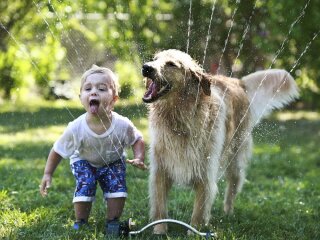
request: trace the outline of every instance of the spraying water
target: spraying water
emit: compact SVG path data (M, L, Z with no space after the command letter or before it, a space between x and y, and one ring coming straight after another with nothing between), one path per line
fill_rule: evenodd
M33 0L33 3L36 7L38 13L41 17L45 24L46 24L47 28L49 31L52 37L57 40L57 39L51 28L49 23L48 22L43 16L40 10L40 6L36 3ZM72 70L75 75L76 71L77 70L75 70L73 65L69 59L70 58L66 57L68 63Z
M218 73L219 71L219 69L222 63L222 58L226 50L227 45L229 40L230 34L234 24L234 19L238 9L239 5L241 1L242 0L237 0L236 3L236 7L233 12L231 20L230 27L228 32L227 37L225 40L225 43L220 57L218 66L217 71Z
M207 49L210 37L211 29L211 25L212 21L215 8L216 4L216 0L214 0L211 11L211 13L208 29L206 40L204 51L203 55L204 55L202 63L202 65L203 67L205 62Z
M191 16L192 10L192 0L190 0L189 11L188 25L187 38L187 43L186 52L188 53L190 41L191 24L191 18L192 14Z
M85 70L85 66L84 65L82 55L81 57L77 49L77 48L74 44L69 35L67 31L66 36L68 41L71 45L76 54L81 67L83 71ZM56 16L58 20L61 25L63 30L65 30L65 28L63 24L63 22L59 15L52 4L51 5L51 1L49 0L48 3L52 10Z
M239 44L239 49L237 53L235 60L234 58L234 63L236 62L240 55L240 53L243 47L243 43L248 32L249 32L251 21L257 6L257 1L259 0L256 0L254 4L253 10L252 11L248 20L243 34ZM231 68L231 72L229 76L230 77L232 77L233 73L232 69Z
M48 81L42 74L36 63L35 63L30 55L25 49L17 40L11 33L12 32L7 31L6 27L5 27L1 21L0 22L0 26L6 31L9 36L15 43L19 48L20 52L21 50L23 54L27 56L32 65L40 75L45 82L49 85L49 83ZM73 119L75 118L71 112L68 107L65 107L68 112Z
M292 31L294 27L301 19L305 14L305 10L308 6L310 2L310 0L309 0L304 7L302 11L295 21L291 24L288 32L280 47L276 53L268 69L271 69L276 60L282 51L283 51L285 43L288 41L288 38ZM250 108L253 103L258 91L267 77L266 73L265 75L261 81L254 94L244 115L236 129L232 136L230 141L228 145L225 149L226 149L223 154L227 151L234 137L245 118L248 113ZM219 178L220 179L224 174L227 168L230 164L236 155L238 153L236 152L233 157L226 165ZM312 41L318 36L319 32L317 32L305 48L305 49L302 54L304 54L307 50L311 44ZM264 109L261 114L261 117L266 110L268 105L269 104L266 104ZM241 148L243 144L247 139L250 134L248 134L245 138L245 139L240 146ZM268 101L272 101L275 95ZM260 117L257 121L256 124L259 122ZM281 85L277 90L276 92L280 89ZM293 69L297 64L294 64ZM297 59L300 60L301 56ZM292 70L289 71L292 72Z

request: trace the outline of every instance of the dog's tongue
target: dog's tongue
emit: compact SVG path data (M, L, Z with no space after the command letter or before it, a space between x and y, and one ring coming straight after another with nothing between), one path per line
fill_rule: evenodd
M157 87L155 83L153 81L151 85L152 86L150 86L152 91L151 94L152 98L153 97L157 95Z
M93 114L97 114L98 113L98 109L99 105L98 103L93 103L91 104L90 105L90 112Z
M157 94L157 87L155 83L153 82L151 82L149 86L148 91L145 93L144 98L150 98L150 99L156 96Z

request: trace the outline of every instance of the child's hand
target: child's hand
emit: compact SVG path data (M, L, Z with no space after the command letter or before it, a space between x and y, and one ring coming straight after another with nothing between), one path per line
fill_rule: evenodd
M143 161L137 158L137 159L130 160L128 159L127 158L126 162L138 168L143 170L147 170L148 168L144 163Z
M40 187L40 192L43 197L45 197L48 193L48 188L50 188L52 179L52 176L48 174L45 174L42 179L41 183L39 187Z

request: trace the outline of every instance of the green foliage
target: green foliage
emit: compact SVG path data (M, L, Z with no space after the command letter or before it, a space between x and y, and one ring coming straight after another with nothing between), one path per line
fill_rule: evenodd
M9 98L11 94L11 89L15 87L17 84L16 85L17 80L12 78L12 69L13 67L12 56L10 56L9 51L6 53L1 53L0 58L0 83L4 92L4 96L5 98Z
M314 109L318 107L318 98L313 95L319 95L320 93L319 85L317 83L316 79L315 79L311 77L317 75L313 72L309 73L311 72L308 69L303 67L301 70L297 71L297 78L296 80L301 89L300 94L301 94L301 98L305 100L306 104L308 104L310 108Z
M4 98L10 98L13 90L27 87L34 89L36 84L41 90L42 96L46 96L49 89L49 82L55 79L59 66L59 71L63 72L63 66L61 63L64 56L64 50L55 34L59 35L59 30L53 29L45 19L44 15L48 13L48 8L42 9L43 5L34 1L16 1L12 4L8 4L1 3L0 6L1 11L6 12L6 16L2 15L1 22L0 39L0 69L3 69L0 78L0 82L4 87Z
M31 48L34 48L31 50L32 58L35 64L36 71L34 73L35 81L37 85L41 90L41 95L48 98L50 87L52 82L56 80L61 80L60 76L62 75L57 71L60 64L65 56L64 48L60 44L60 42L56 41L51 35L47 35L44 40L43 46L40 49L38 45ZM70 76L62 76L67 78L68 80ZM66 80L63 77L62 80Z
M313 90L320 85L320 72L316 70L320 63L317 54L320 44L318 23L320 16L316 9L320 4L320 0L310 1L253 1L230 1L218 0L213 8L213 1L192 1L191 23L188 27L190 1L180 1L174 4L173 13L174 18L166 35L161 38L161 42L168 42L167 46L173 46L189 52L193 56L202 64L207 71L211 70L212 64L220 64L220 72L229 75L240 77L259 69L274 68L286 68L296 78L304 78L303 82L309 82L301 86L303 92L309 92L301 96L301 102L314 108L319 108L320 93ZM211 9L214 9L213 16L210 24ZM299 75L302 71L306 71L303 76ZM189 42L189 49L187 49L187 38Z
M137 70L155 51L166 48L177 48L189 52L208 72L219 65L219 72L232 76L239 77L262 68L286 68L301 84L302 93L301 101L306 107L319 108L320 96L318 89L320 82L318 50L320 46L318 23L320 19L319 10L320 0L270 1L253 0L247 1L234 0L230 1L223 0L211 1L206 0L196 1L154 1L150 0L140 1L109 1L95 0L63 1L53 0L48 2L38 1L14 0L9 3L5 0L0 3L0 57L1 82L3 86L3 95L10 97L12 89L29 85L22 82L30 82L29 78L41 88L48 88L47 83L58 78L60 72L67 73L69 80L77 77L93 63L123 61L132 62ZM28 79L19 77L22 71L13 66L11 48L23 54L23 58L30 63ZM42 89L40 93L46 93L47 89ZM20 74L9 73L13 70Z
M319 151L318 143L320 124L320 115L314 112L278 113L280 114L262 122L254 132L255 147L252 161L248 169L247 180L241 193L237 198L235 206L235 215L227 217L223 213L222 207L224 182L219 183L220 192L212 208L212 217L208 229L217 233L220 239L319 239L320 227L319 228L320 212L319 204L320 188L318 183L319 173ZM90 226L82 231L75 233L72 229L74 217L72 202L74 183L68 160L63 160L55 173L48 197L44 198L40 196L38 187L42 176L46 157L54 141L62 133L68 122L84 112L79 103L57 101L53 102L25 102L21 104L4 103L0 109L0 185L0 239L104 239L104 219L105 209L100 190L90 218ZM148 224L148 172L143 172L128 166L127 181L129 192L122 220L133 218L137 223L136 230ZM193 194L189 188L176 187L170 192L169 213L171 218L189 222L192 211ZM145 135L146 143L150 141L147 132L146 110L144 106L120 100L116 107L116 111L130 118ZM185 229L175 225L169 225L169 239L201 239L194 236L187 237ZM150 231L142 235L136 239L154 239ZM129 151L129 158L133 154Z
M164 27L163 24L158 24L159 20L156 18L160 16L159 14L170 12L172 5L166 1L127 1L123 0L121 1L109 1L108 4L107 13L110 14L115 13L114 17L108 21L108 26L105 32L104 38L106 39L110 46L112 46L111 50L115 55L138 62L143 56L150 56L157 47L159 47L161 36L165 35L168 25Z
M33 84L29 81L31 75L29 74L31 67L28 59L24 58L22 52L15 46L9 46L7 52L5 53L0 52L0 85L2 86L2 90L5 98L9 98L13 92L18 91L21 89L29 87Z
M142 83L141 79L140 74L141 73L137 72L137 68L129 62L125 62L118 61L115 65L115 71L117 74L119 78L119 82L121 86L120 98L126 99L134 95L141 94L138 90L142 88Z

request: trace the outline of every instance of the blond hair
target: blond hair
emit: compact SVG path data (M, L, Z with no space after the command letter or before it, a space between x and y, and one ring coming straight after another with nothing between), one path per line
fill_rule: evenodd
M99 73L107 77L110 77L111 82L110 82L115 96L119 97L120 87L117 75L111 70L108 68L104 67L100 67L96 65L92 65L92 67L85 72L84 73L81 78L81 82L80 91L80 93L85 82L88 77L89 76L93 74Z

